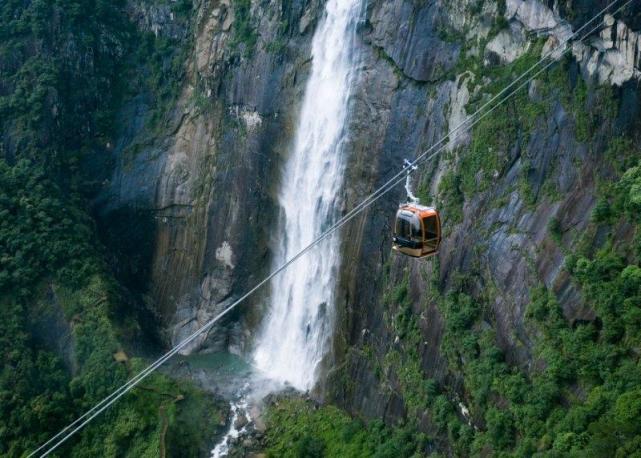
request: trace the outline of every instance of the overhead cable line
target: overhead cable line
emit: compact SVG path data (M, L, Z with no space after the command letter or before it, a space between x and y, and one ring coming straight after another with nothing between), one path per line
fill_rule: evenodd
M295 255L276 269L221 312L154 362L56 434L29 454L27 458L31 457L42 451L41 457L49 455L71 437L137 385L145 378L202 334L208 331L212 326L255 292L317 245L346 224L396 186L406 179L407 167L400 171L343 216L330 227ZM542 68L530 75L542 62L558 53L560 59L570 48L564 47L598 18L609 11L618 0L614 0L560 44L545 55L497 94L491 98L437 142L409 163L411 167L430 161L442 152L447 146L447 141L452 139L463 129L469 129L477 124L557 61L552 60ZM581 42L599 28L599 23L577 41ZM615 15L634 1L628 0L611 14ZM498 99L498 104L481 113ZM508 94L509 89L518 86ZM525 81L517 86L526 77Z

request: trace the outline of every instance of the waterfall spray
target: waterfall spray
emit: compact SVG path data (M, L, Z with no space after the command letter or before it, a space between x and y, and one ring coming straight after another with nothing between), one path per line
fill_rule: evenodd
M312 42L312 69L306 88L292 152L283 172L282 185L278 196L281 209L274 263L279 265L292 256L322 233L323 229L335 221L338 213L338 196L343 183L345 127L355 56L353 40L360 10L360 0L328 0L325 14L317 28ZM339 235L333 235L315 253L300 260L294 268L288 270L271 282L270 308L258 337L254 358L256 365L270 377L288 383L301 390L311 389L316 380L318 366L328 349L333 327L336 276L340 264Z

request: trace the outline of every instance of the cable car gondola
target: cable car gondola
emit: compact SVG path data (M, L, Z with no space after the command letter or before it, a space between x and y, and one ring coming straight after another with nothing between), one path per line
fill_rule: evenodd
M437 254L441 240L441 225L440 216L436 208L420 205L417 198L413 195L410 189L410 174L416 167L406 160L405 163L408 168L406 186L408 197L408 202L400 205L396 215L392 249L408 256L418 258L424 258Z

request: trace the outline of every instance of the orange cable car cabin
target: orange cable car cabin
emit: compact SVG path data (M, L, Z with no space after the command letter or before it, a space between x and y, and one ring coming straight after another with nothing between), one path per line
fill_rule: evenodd
M439 213L435 208L423 206L416 203L407 203L401 205L396 214L395 228L393 240L393 249L403 254L417 258L423 258L437 254L441 240L441 223Z

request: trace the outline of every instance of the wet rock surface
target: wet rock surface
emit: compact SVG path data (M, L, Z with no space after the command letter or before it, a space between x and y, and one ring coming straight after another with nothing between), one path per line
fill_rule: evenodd
M460 379L448 367L442 355L443 318L436 304L422 293L436 280L445 293L452 285L457 271L471 275L476 293L492 289L491 310L497 341L510 363L526 367L531 363L533 335L524 322L531 289L542 284L554 292L570 322L595 318L564 270L565 254L587 228L596 200L594 174L600 167L600 157L605 147L604 139L613 133L603 124L591 144L578 140L575 113L568 113L561 103L551 103L550 113L535 122L524 147L503 151L505 167L494 171L492 187L463 202L462 221L450 225L445 213L446 233L438 260L423 263L391 254L389 236L397 203L406 197L400 187L365 211L363 216L346 230L341 288L343 292L338 307L340 328L335 340L335 364L329 374L330 397L351 411L392 422L407 415L394 372L380 375L380 365L386 354L400 345L398 337L384 322L386 314L394 313L383 304L383 284L398 284L409 274L413 314L417 317L423 343L418 350L424 375L456 391L461 389ZM465 101L473 91L459 74L454 85L451 81L431 81L431 76L419 76L402 61L416 41L400 27L387 33L380 21L401 23L409 4L388 3L370 7L371 35L364 33L363 69L360 84L355 92L350 127L353 134L345 208L350 208L399 169L403 158L414 157L458 124L454 121L466 117ZM551 44L567 38L572 32L571 24L541 2L507 1L505 16L508 26L490 40L487 48L504 63L514 60L533 46L526 36L539 35ZM472 136L465 131L457 143L422 170L417 186L425 186L430 199L437 197L439 182L446 171L455 167L458 154L464 154ZM441 9L428 18L415 13L415 30L424 30L437 24L447 24L463 35L466 30L486 31L482 13L478 22L449 18L447 9ZM578 57L579 71L590 81L616 86L621 84L609 69L598 39L585 45L587 55L597 53L604 62L591 69ZM557 220L562 233L560 242L553 241L548 222ZM619 61L617 77L635 79L626 62ZM534 101L543 99L536 81L530 84L529 97ZM519 191L524 179L527 183L533 205ZM610 36L620 26L606 17ZM399 35L411 42L381 54L401 42ZM425 55L441 47L420 47ZM389 279L385 282L383 265L389 265ZM429 421L422 426L430 431Z
M368 16L368 21L371 26L371 32L369 38L373 47L383 52L407 77L417 81L433 81L440 78L454 66L459 55L460 45L456 43L449 43L439 38L439 2L429 3L418 5L414 3L401 0L372 3L371 12Z
M273 195L279 168L291 137L292 121L305 79L311 34L318 9L295 1L285 9L278 1L261 4L247 12L234 10L234 4L224 1L204 1L198 3L196 22L191 32L177 29L163 7L148 8L135 3L131 12L141 25L161 34L190 34L194 47L188 58L187 80L177 102L163 121L160 131L151 136L145 124L147 106L142 98L135 98L122 114L123 118L133 117L134 122L122 122L125 127L113 153L115 171L98 200L98 213L106 226L122 220L121 234L113 242L126 259L140 258L145 271L138 270L137 280L165 329L167 342L177 343L208 321L260 278L269 264L268 239L275 215ZM229 326L229 332L211 332L194 342L185 352L201 348L219 349L242 342L238 327ZM250 49L248 37L239 37L235 23L249 20L257 35L257 43ZM276 52L268 45L280 42L284 46ZM308 24L301 33L297 25L301 20ZM246 320L255 321L259 315L246 316ZM142 243L127 243L133 239Z
M132 100L121 115L124 127L113 153L116 169L98 201L103 221L124 220L123 238L134 241L130 251L150 261L144 276L144 293L160 317L169 344L178 342L214 316L267 273L270 262L270 229L276 225L275 194L283 161L288 151L309 66L309 44L323 2L252 2L248 19L257 34L254 41L234 35L241 13L231 1L201 1L197 7L197 23L191 34L194 44L186 64L189 70L180 97L163 123L160 134L149 137L144 120L150 105L143 95ZM564 271L565 253L586 229L595 200L595 178L611 127L599 123L590 142L578 139L576 117L559 102L549 104L549 113L535 120L524 142L500 152L501 166L493 170L491 186L462 202L460 221L444 212L446 233L438 259L421 263L390 253L392 216L405 193L399 186L373 205L344 230L334 351L326 363L327 379L321 382L320 395L368 418L383 418L391 424L407 415L395 373L378 373L376 364L393 348L404 351L394 331L385 321L387 310L383 302L384 272L388 269L388 284L398 283L407 275L411 280L412 313L419 318L421 369L425 375L461 392L460 379L449 370L440 344L445 323L435 302L425 297L430 283L436 281L444 292L453 285L457 271L471 274L475 293L492 288L490 305L499 344L511 363L526 366L532 362L532 334L523 322L532 287L542 284L555 293L568 321L591 320L594 316ZM537 36L545 43L543 51L552 49L598 11L593 6L570 17L563 5L553 10L539 0L507 0L502 12L497 2L421 2L396 0L367 2L356 44L360 52L359 75L350 99L349 138L343 207L347 212L400 169L403 159L419 155L467 117L485 73L530 51ZM639 42L634 15L607 19L602 34L574 47L568 73L616 90L616 134L633 125L638 114ZM186 352L227 348L246 351L263 308L260 294L190 347ZM473 141L470 129L449 140L446 152L422 168L415 186L435 201L443 177L455 168ZM182 36L164 10L135 9L140 24L160 33ZM548 103L540 81L534 80L526 90L531 101ZM482 58L482 66L473 70L457 67L463 54ZM255 436L237 445L249 455L260 440L260 427ZM561 241L551 239L548 222L558 221ZM192 368L191 376L207 384L207 372ZM525 184L529 190L529 199L519 189Z

